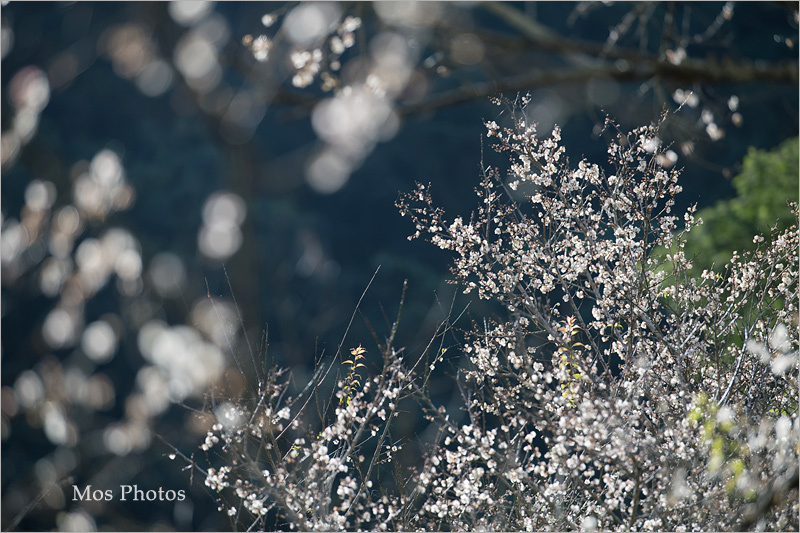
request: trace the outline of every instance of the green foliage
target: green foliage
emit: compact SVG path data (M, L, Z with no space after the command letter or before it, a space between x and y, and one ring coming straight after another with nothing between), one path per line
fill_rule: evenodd
M779 231L788 228L795 220L787 201L798 202L798 138L790 138L771 151L757 150L751 147L743 160L743 171L732 179L738 195L732 199L719 201L716 205L700 210L697 215L705 224L696 228L688 235L685 252L687 257L696 257L694 264L696 270L715 268L719 270L731 259L733 250L741 252L754 249L753 237L761 233L768 234L770 229L777 221Z
M576 351L580 348L586 348L584 344L573 340L578 334L581 328L576 322L574 316L569 316L558 330L565 336L564 344L558 348L556 353L558 360L559 379L561 382L562 395L571 407L575 407L575 402L579 397L579 381L588 379L582 374L583 370L577 359L580 354Z
M366 368L366 365L358 361L366 359L363 354L367 352L359 343L359 347L350 349L353 360L347 360L342 363L344 365L350 365L350 370L345 380L343 388L344 395L341 400L341 403L348 406L357 388L361 385L361 377L357 373L357 369L361 367Z

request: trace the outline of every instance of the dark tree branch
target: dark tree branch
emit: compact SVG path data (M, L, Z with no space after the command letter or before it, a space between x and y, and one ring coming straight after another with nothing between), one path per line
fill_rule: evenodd
M687 60L678 66L664 61L651 61L630 67L624 65L606 64L596 67L582 67L547 71L535 70L520 76L511 77L495 82L486 82L469 84L454 90L400 104L400 113L406 116L443 107L448 107L480 98L484 98L501 93L523 91L540 87L568 83L585 82L594 79L613 79L621 82L642 81L656 77L687 83L703 82L707 84L744 83L758 81L769 81L798 84L798 65L791 63L766 64L758 63L718 63L714 61Z

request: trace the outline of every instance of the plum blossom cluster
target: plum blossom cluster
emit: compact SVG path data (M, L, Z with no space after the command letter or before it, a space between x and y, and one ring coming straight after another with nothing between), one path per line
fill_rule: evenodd
M402 355L392 348L393 335L382 348L384 361L381 373L362 382L355 371L364 364L366 350L360 346L351 350L353 361L345 361L345 374L337 378L332 392L324 386L333 366L321 367L303 392L295 397L288 396L289 382L278 370L261 380L257 403L236 407L235 423L226 422L224 410L217 409L218 423L213 425L200 448L207 458L208 467L202 470L206 486L219 494L220 511L225 511L234 523L262 529L289 529L331 531L349 529L397 530L397 516L403 508L409 509L410 499L390 497L380 478L392 475L395 456L402 446L392 440L391 423L398 413L399 403L412 395L411 373L405 366ZM211 466L220 456L223 466Z
M481 527L504 530L583 529L692 530L755 527L777 530L797 528L798 440L800 433L797 416L798 227L756 238L757 250L734 258L719 270L692 273L692 259L682 253L688 232L699 223L691 207L681 220L672 212L679 189L677 170L664 168L658 130L663 121L627 134L617 131L605 168L582 159L575 167L567 160L557 127L547 139L537 138L535 125L526 118L524 98L520 105L507 104L508 128L489 121L488 136L499 140L495 149L510 156L508 173L486 167L477 194L479 205L467 223L462 216L449 221L433 203L430 187L421 185L398 201L401 212L415 223L415 237L426 233L434 245L454 253L453 276L469 291L504 304L508 317L476 328L463 349L473 365L462 374L469 391L470 425L444 425L444 446L433 452L419 479L425 495L415 527L470 529ZM510 191L524 187L525 201L515 201Z
M443 333L454 334L448 317L417 361L393 347L396 321L389 341L380 346L382 371L359 386L340 378L325 402L323 367L299 396L289 399L286 381L263 379L254 405L237 407L236 425L221 419L201 445L212 464L221 450L226 464L205 469L206 484L220 494L221 509L249 526L311 530L623 530L662 531L767 529L792 531L798 529L798 245L798 227L755 238L756 248L711 271L695 272L683 249L689 232L700 223L691 207L681 218L673 213L679 171L662 166L665 149L657 135L664 120L625 134L607 121L616 138L608 146L608 163L569 162L557 128L543 140L525 114L525 101L505 103L505 126L487 123L488 135L509 159L508 172L484 166L475 213L450 219L434 203L430 187L421 185L397 201L400 210L433 244L454 254L453 276L465 291L501 303L502 314L478 323L464 335L460 349L467 360L456 376L463 397L460 414L434 402L428 381L444 350L432 348ZM392 433L400 402L414 399L432 433L418 465L399 465Z
M329 92L340 85L338 74L342 66L341 56L355 44L355 33L361 26L361 18L353 16L343 16L335 4L329 5L302 5L291 11L285 17L282 9L263 15L261 22L267 28L273 27L279 19L283 18L282 29L294 47L288 52L289 65L292 70L292 85L299 88L309 87L319 78L322 90ZM273 48L278 45L281 38L277 35L271 39L266 33L256 36L248 34L243 37L242 42L250 51L255 59L260 62L267 61Z

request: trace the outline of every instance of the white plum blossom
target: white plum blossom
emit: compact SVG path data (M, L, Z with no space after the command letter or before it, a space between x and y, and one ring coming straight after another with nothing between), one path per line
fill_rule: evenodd
M212 462L226 456L225 466L205 469L205 484L220 495L221 507L249 528L279 527L300 530L492 530L685 531L708 530L798 530L798 518L798 245L797 227L754 239L755 251L736 254L722 270L695 272L683 249L686 237L700 223L691 207L682 218L673 214L680 171L661 164L666 149L659 136L659 123L619 135L609 146L607 163L569 162L557 126L546 139L539 139L524 110L520 106L507 104L506 124L487 122L487 135L509 159L507 172L484 166L474 214L450 219L434 204L430 186L420 185L397 202L401 212L415 224L413 238L427 235L434 245L452 254L454 281L479 297L499 303L507 312L480 322L458 342L465 360L455 376L464 402L455 408L436 404L431 395L431 372L443 361L445 333L456 335L448 316L417 358L394 346L397 321L379 350L380 370L354 369L364 348L353 349L341 375L333 371L337 361L319 369L301 395L289 397L290 382L277 370L260 381L258 398L238 408L245 425L213 425L200 448ZM420 464L408 464L403 454L417 452L399 435L399 417L416 403L430 429L417 445ZM509 182L533 186L523 202L505 192ZM300 54L295 65L304 68L315 56ZM265 522L273 509L279 523Z

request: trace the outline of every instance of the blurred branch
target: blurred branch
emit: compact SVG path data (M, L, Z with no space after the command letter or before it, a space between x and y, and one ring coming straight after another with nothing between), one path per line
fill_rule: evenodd
M798 84L798 72L797 65L793 63L768 64L748 62L734 64L729 62L721 63L711 60L687 60L679 65L654 60L630 67L613 64L604 64L597 67L582 67L549 71L535 70L527 74L508 78L494 82L477 83L465 85L457 89L400 104L400 113L405 116L438 108L455 105L479 98L484 98L500 93L529 90L534 88L564 83L584 82L593 79L613 79L619 81L647 80L655 77L659 77L687 83L705 82L709 84L732 83L742 83L754 81L771 81Z
M65 486L72 484L76 479L72 476L68 476L57 482L52 483L41 490L37 498L24 507L6 527L3 531L5 532L14 530L18 526L22 519L32 511L54 488L61 489Z
M554 43L562 41L556 33L507 3L499 2L485 1L481 3L481 7L502 19L511 26L517 29L525 36L535 41L543 43Z
M709 84L742 83L757 81L770 81L798 84L798 69L795 63L783 63L769 64L749 62L734 64L727 62L721 63L711 60L687 60L678 66L653 58L634 67L623 68L615 64L601 64L597 66L580 66L568 69L552 70L537 69L523 75L509 77L497 81L466 84L454 90L431 94L425 97L398 103L399 114L406 116L452 106L502 93L520 91L566 83L578 83L596 79L611 79L623 82L640 80L644 81L656 77L687 83L705 82ZM275 95L271 104L300 108L295 111L302 116L311 111L321 98L281 89Z
M534 20L521 11L504 2L494 2L488 1L482 3L482 7L519 31L524 38L522 42L526 45L534 44L545 49L565 53L576 53L585 54L584 59L589 55L592 59L599 58L607 58L626 59L630 61L656 60L655 56L616 45L610 48L604 44L596 43L573 39L564 39L560 35Z
M736 61L728 57L721 60L688 58L677 64L670 62L660 55L632 49L616 44L610 47L606 44L566 38L539 22L508 2L485 1L480 4L483 9L505 22L519 34L515 35L482 29L478 32L485 41L492 44L501 55L514 50L535 49L561 53L570 67L556 69L538 69L485 82L467 83L453 90L429 94L407 101L400 100L397 104L400 115L406 116L489 97L501 93L517 92L566 83L581 83L595 79L610 79L622 82L645 81L655 78L686 84L704 83L709 84L738 83L771 81L798 84L798 70L796 62L770 63L762 61ZM263 105L284 107L290 110L287 120L304 119L325 96L286 89L275 79L273 70L248 64L240 54L229 54L223 62L251 80L254 86L259 88L259 99Z

